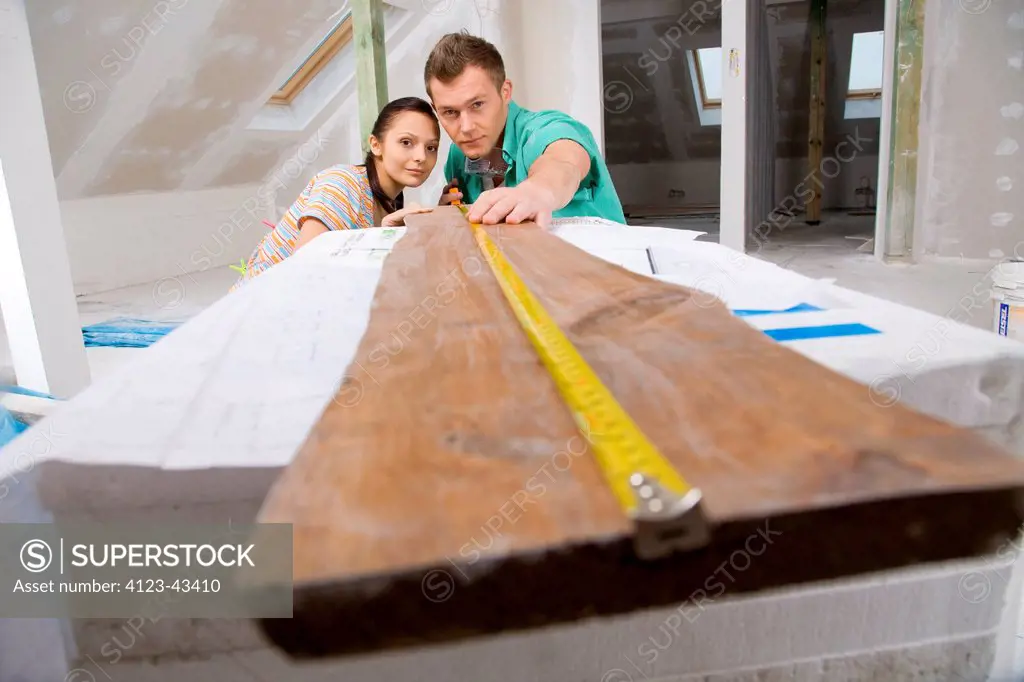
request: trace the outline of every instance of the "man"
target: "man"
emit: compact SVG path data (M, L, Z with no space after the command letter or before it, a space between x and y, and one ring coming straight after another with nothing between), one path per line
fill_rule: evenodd
M559 111L528 111L512 101L512 83L507 79L501 55L490 42L463 32L448 34L441 38L427 59L424 73L425 87L441 123L453 141L445 168L446 185L440 203L450 204L449 188L456 187L460 193L455 196L470 204L469 220L486 224L534 222L546 228L553 217L594 216L625 224L625 217L609 173L590 130L572 117ZM495 174L486 176L466 171L467 156L473 166L491 169Z

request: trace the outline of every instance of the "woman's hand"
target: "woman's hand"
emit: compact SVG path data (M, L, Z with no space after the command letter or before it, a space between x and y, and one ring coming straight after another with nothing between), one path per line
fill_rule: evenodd
M458 179L456 178L443 187L439 201L439 205L446 206L451 204L453 200L457 200L461 201L463 197L462 191L458 188ZM454 194L449 190L455 189Z
M384 217L382 221L382 226L389 227L403 226L405 217L412 214L425 213L433 211L433 207L424 207L418 204L414 204L394 212Z

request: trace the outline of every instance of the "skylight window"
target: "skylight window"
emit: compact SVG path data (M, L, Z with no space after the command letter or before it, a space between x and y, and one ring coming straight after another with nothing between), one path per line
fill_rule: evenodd
M330 30L269 100L271 104L288 105L351 39L352 35L352 24L351 13L346 13Z
M721 125L722 89L722 47L716 47L686 50L686 57L697 113L702 126Z
M722 89L722 47L695 49L695 59L698 85L702 109L721 107Z
M850 63L850 71L848 87L848 97L868 99L881 97L882 87L884 44L884 31L854 33L853 38Z

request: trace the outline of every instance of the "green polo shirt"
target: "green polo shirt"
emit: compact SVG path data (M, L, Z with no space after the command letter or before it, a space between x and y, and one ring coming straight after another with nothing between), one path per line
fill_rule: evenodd
M590 130L584 125L567 114L553 110L533 111L525 109L510 101L501 154L508 165L502 186L513 187L527 179L530 167L549 145L559 140L570 139L581 145L589 153L591 166L590 171L569 203L553 213L553 217L598 217L622 224L626 223L622 207L606 165ZM481 176L465 175L465 156L454 142L450 147L445 169L446 183L456 178L465 203L473 203L484 190Z

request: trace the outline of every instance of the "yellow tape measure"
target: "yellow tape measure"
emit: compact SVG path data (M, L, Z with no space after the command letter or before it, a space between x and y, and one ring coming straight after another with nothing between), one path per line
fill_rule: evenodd
M601 381L528 288L480 224L469 223L474 236L514 313L533 344L594 452L603 474L625 513L635 524L635 546L638 556L645 559L659 558L677 550L685 550L706 545L711 537L702 507L700 490L690 486L650 441ZM459 202L453 202L465 216L469 210Z

